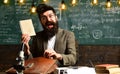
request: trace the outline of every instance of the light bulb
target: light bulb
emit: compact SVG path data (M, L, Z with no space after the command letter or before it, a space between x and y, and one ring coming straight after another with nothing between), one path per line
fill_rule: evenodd
M25 2L25 0L19 0L19 4L24 4Z
M8 4L8 0L4 0L4 4Z
M73 6L76 5L77 1L76 0L72 0L72 4Z
M65 10L64 9L66 8L65 4L62 4L61 9Z
M33 6L31 8L31 13L36 13L36 8L37 7Z
M118 0L118 4L120 5L120 0Z
M107 1L106 6L108 8L110 8L112 5L110 1Z
M62 0L61 7L62 10L66 9L66 4L65 6L64 0Z
M98 4L98 0L93 0L92 3L93 5L97 5Z
M47 0L42 0L45 2L47 2Z

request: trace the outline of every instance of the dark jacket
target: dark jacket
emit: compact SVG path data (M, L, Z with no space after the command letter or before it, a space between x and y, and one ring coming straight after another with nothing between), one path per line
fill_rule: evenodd
M61 66L65 66L74 65L76 62L76 53L75 42L75 38L74 33L69 31L65 30L59 28L58 33L56 35L56 39L54 49L56 52L61 54L63 58L63 60L61 61L59 61L59 65ZM38 57L43 56L44 51L47 49L47 42L49 41L45 40L44 33L42 30L40 33L39 31L36 35L36 36L33 37L31 51L33 57Z

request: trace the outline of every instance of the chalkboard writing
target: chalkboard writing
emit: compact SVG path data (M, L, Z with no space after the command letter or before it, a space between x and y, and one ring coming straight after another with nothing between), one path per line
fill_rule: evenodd
M98 44L102 44L106 45L111 44L120 44L120 31L119 27L120 29L119 23L120 25L120 7L115 3L117 2L111 2L113 3L113 7L109 9L108 10L105 6L105 2L104 0L100 2L97 6L92 6L90 0L86 0L86 2L79 2L77 6L73 7L69 7L66 15L68 16L67 18L69 21L68 22L70 26L69 29L75 33L76 37L80 44L88 44L90 45L94 44L94 45Z
M39 23L37 17L34 15L33 17L30 13L29 10L31 6L32 0L26 0L26 3L23 5L19 5L18 0L14 0L10 1L10 4L6 5L2 3L4 2L2 2L3 0L1 0L0 3L0 14L1 12L0 18L1 22L0 23L0 44L20 44L21 42L21 32L19 24L19 21L25 19L29 19L29 18L33 19L35 29L40 30L38 29Z
M65 0L65 1L67 8L66 10L61 11L59 10L59 6L61 2L61 0L49 0L46 4L53 6L57 12L57 14L59 21L59 25L60 27L74 32L76 38L79 43L79 44L88 45L108 45L113 44L111 45L116 45L120 44L120 7L116 2L116 0L111 1L112 3L112 8L108 9L105 6L105 0L100 0L98 4L98 5L93 6L92 4L91 6L91 0L78 0L77 5L75 6L73 6L69 3L72 1L68 0ZM0 23L0 44L17 44L21 43L21 33L19 25L19 21L25 19L29 19L30 17L33 21L33 22L36 32L42 30L42 28L41 26L38 18L37 15L30 14L29 10L31 6L32 2L32 0L26 0L25 4L24 5L20 5L18 4L18 0L12 0L9 5L4 5L1 0L0 3L0 9L1 13L0 18L1 22ZM37 4L41 3L41 0L35 0L35 4L37 5Z

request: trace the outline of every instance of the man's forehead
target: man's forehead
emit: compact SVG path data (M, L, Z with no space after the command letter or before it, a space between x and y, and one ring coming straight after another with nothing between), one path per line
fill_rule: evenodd
M46 15L53 14L55 13L51 10L48 10L43 13L40 15Z

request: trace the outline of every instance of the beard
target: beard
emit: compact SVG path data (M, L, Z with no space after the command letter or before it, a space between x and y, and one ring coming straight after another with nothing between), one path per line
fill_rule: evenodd
M56 23L54 22L49 21L44 24L46 25L42 25L44 30L43 30L45 34L45 38L48 40L54 36L58 31L58 20ZM49 25L53 25L53 27L49 29L48 27Z

